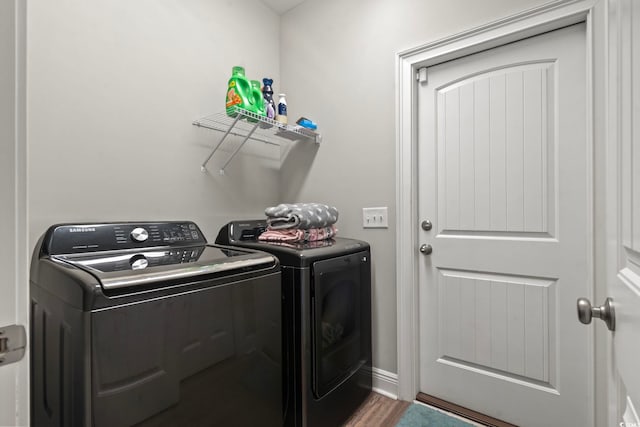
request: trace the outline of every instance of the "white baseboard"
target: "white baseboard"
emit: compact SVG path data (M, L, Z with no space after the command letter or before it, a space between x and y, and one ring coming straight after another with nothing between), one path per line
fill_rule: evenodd
M373 391L395 400L397 400L398 396L398 385L397 374L393 373L374 367L372 368L373 386Z

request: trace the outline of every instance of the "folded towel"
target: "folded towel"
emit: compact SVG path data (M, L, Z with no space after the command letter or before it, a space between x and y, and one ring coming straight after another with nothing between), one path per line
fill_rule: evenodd
M276 230L281 229L306 229L327 227L336 223L338 219L338 210L334 207L325 204L313 203L299 203L295 204L281 204L274 207L270 207L265 210L267 217L267 223L270 229Z
M311 242L330 239L336 235L337 230L334 224L328 227L308 229L307 230L297 229L287 229L277 230L269 229L261 234L258 238L261 241L284 242L292 243L297 242Z
M292 248L297 250L302 249L308 250L309 249L327 247L332 245L334 241L331 238L326 240L312 241L291 242L275 241L268 241L269 245Z

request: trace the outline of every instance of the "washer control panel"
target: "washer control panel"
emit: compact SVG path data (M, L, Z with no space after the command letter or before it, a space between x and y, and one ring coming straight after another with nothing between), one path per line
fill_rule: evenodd
M113 250L132 249L148 247L183 245L202 245L207 243L202 233L196 224L192 222L149 222L147 223L117 223L95 224L64 224L52 226L45 235L45 244L42 248L49 254L62 254Z

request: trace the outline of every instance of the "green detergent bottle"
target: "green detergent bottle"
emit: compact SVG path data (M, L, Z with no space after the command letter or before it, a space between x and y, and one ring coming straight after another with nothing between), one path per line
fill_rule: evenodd
M235 110L236 107L245 109L250 111L254 111L251 104L250 100L252 97L252 90L250 82L246 77L244 68L240 66L234 66L232 70L232 75L228 82L228 88L226 100L226 114L234 118L237 114Z
M261 116L266 116L266 106L264 100L263 94L261 90L261 86L259 80L250 80L252 91L251 100L252 102L253 112Z

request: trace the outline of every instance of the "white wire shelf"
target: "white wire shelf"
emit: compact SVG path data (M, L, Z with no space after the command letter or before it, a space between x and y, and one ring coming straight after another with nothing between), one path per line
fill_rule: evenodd
M322 138L319 133L302 127L283 124L271 119L240 108L236 108L237 116L231 117L223 112L204 117L194 121L193 125L207 129L219 131L224 133L201 166L202 171L206 171L206 165L229 135L239 136L243 139L226 161L220 170L220 174L224 176L224 170L248 140L253 140L275 145L280 145L286 140L300 140L309 139L319 144Z

